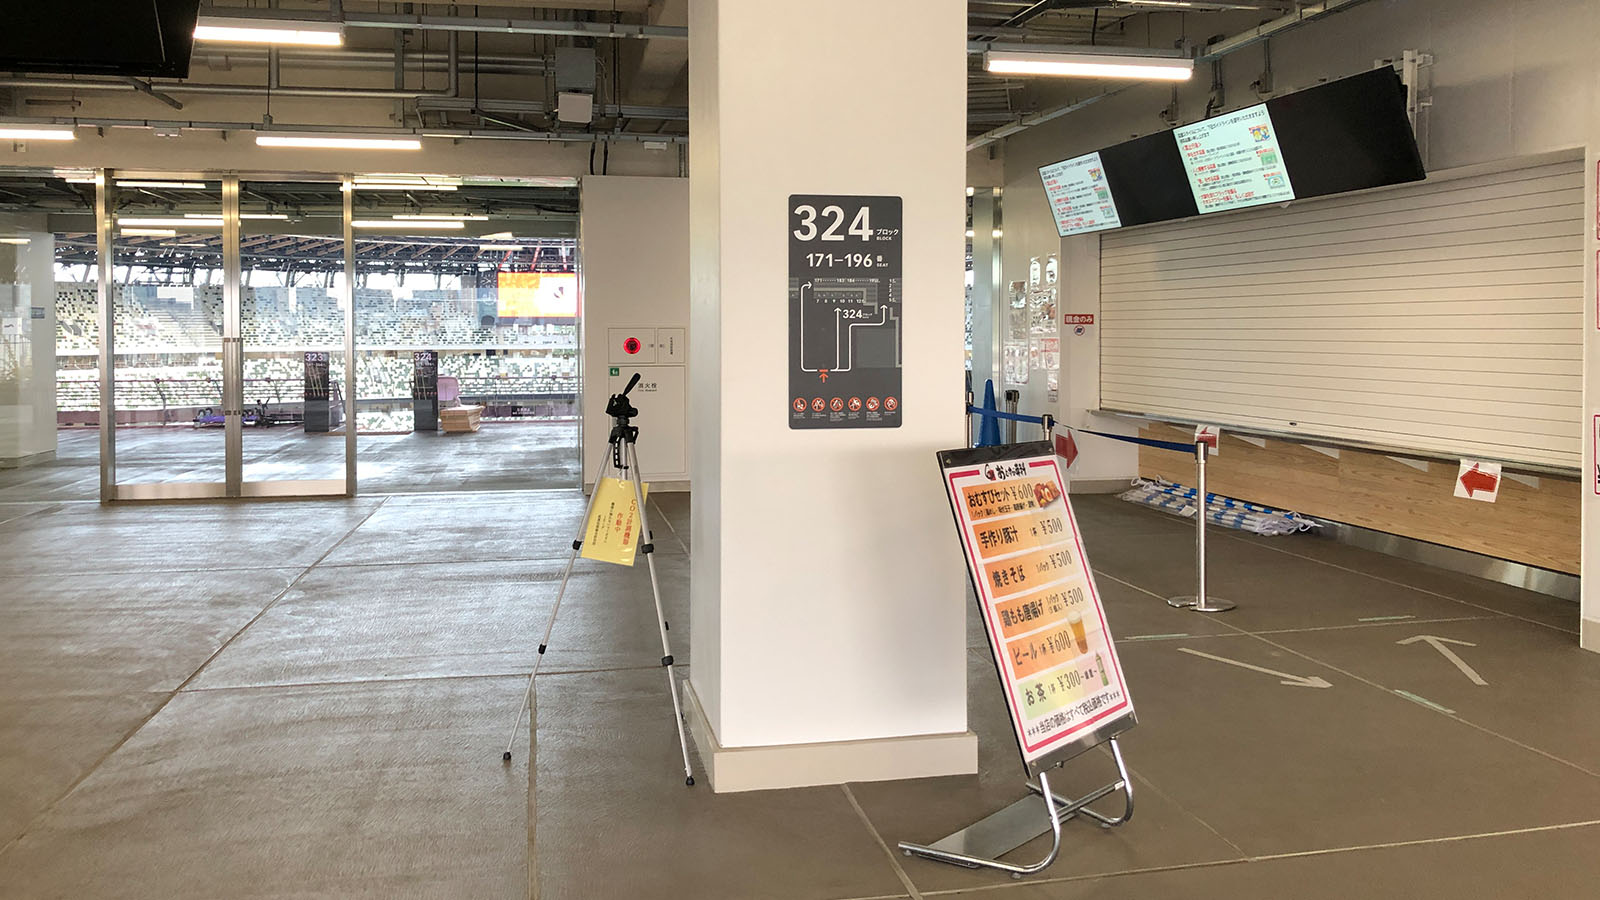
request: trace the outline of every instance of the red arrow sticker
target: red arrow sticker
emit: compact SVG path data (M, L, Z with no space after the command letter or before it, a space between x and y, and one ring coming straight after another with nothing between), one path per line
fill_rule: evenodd
M1501 465L1496 463L1462 459L1460 463L1460 468L1454 491L1456 497L1495 503L1501 480Z

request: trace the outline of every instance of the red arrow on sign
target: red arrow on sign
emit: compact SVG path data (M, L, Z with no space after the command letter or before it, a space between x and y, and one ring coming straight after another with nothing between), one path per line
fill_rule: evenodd
M1461 475L1459 479L1462 487L1467 491L1469 498L1478 491L1492 492L1497 488L1499 477L1481 470L1480 466L1475 463L1469 470Z
M826 369L821 369L818 373L821 381L825 383L828 379L829 375L829 371Z

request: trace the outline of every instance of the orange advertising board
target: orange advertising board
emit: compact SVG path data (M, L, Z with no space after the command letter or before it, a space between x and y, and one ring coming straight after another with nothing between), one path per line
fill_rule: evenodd
M1033 772L1118 734L1136 722L1115 647L1052 445L1043 442L942 452L938 455L972 580L1025 765Z

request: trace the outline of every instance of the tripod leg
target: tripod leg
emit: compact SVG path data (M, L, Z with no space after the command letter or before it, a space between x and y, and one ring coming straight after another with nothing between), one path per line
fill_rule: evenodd
M582 544L582 539L599 492L598 485L599 479L604 478L609 470L610 464L609 458L602 466L597 478L596 489L591 493L582 521L579 526L578 537L573 540L554 606L550 612L532 672L529 676L527 686L516 720L513 724L502 759L508 762L512 757L512 751L523 716L530 708L535 687L535 680L546 650L560 606Z
M677 685L673 669L673 660L668 639L666 623L653 556L654 548L646 511L640 470L635 445L630 441L627 445L628 457L626 461L631 469L632 480L640 513L640 522L642 543L641 550L645 556L649 570L662 647L662 665L666 671L686 777L686 786L694 785Z

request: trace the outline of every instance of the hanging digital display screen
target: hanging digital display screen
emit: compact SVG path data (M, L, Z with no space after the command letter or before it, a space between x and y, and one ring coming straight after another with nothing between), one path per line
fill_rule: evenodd
M1063 236L1120 227L1121 223L1100 155L1096 152L1043 167L1040 171L1059 233Z
M1267 102L1043 167L1039 170L1061 237L1422 180L1426 177L1407 113L1405 89L1396 70L1386 67L1272 99ZM1085 181L1090 169L1098 169L1112 208L1101 210L1098 192L1085 193L1100 183Z
M1173 133L1185 165L1185 173L1199 213L1207 213L1296 199L1266 103L1175 129Z

